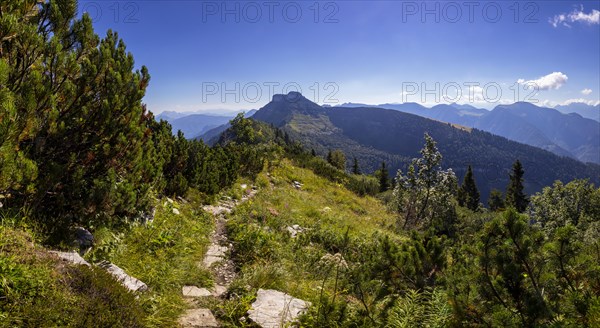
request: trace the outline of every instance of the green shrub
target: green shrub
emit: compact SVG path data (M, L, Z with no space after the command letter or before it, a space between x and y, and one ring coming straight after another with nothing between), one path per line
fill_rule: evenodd
M233 256L236 263L242 265L255 263L258 259L268 260L276 258L276 251L279 247L275 239L274 235L253 224L238 224L231 222L227 226L231 238L235 243Z
M379 182L376 178L372 176L360 175L351 175L348 181L345 186L350 190L361 196L368 195L374 195L378 194L379 190Z
M67 285L77 298L77 307L78 315L72 316L72 321L71 325L79 327L143 327L144 323L145 315L140 305L136 302L134 294L130 292L114 279L112 275L97 267L75 266L69 266L65 273Z
M66 265L35 244L29 234L21 230L0 226L0 327L119 327L144 327L145 314L133 295L109 274L100 269L83 266Z

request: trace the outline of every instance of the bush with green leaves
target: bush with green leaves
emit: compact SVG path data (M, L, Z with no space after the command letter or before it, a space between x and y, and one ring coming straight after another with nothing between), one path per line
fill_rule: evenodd
M12 228L0 225L0 288L0 327L53 327L58 326L81 327L85 326L104 327L146 327L146 314L136 299L136 295L128 290L110 274L101 269L82 265L68 265L35 244L31 235L20 228Z

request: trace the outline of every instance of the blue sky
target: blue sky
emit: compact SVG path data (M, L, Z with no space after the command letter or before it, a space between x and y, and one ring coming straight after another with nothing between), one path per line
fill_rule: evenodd
M534 1L456 2L376 1L349 1L327 2L301 1L151 1L81 1L78 10L92 15L97 33L103 36L109 27L118 32L135 58L137 66L146 65L152 77L145 99L149 109L157 113L167 110L186 111L228 111L261 107L269 101L272 93L300 90L308 98L319 103L359 102L373 104L411 101L430 105L449 102L470 103L479 107L491 108L498 104L526 100L549 106L578 100L596 104L600 94L600 1Z

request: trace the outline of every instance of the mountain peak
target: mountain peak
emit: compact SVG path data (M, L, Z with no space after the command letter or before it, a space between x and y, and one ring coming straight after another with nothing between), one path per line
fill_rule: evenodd
M290 91L287 95L283 94L274 94L272 98L272 102L288 102L307 101L311 102L303 96L300 92L294 91Z
M286 94L277 94L273 95L272 101L267 104L258 111L256 113L252 118L274 124L275 126L280 127L284 125L292 119L297 114L316 116L324 113L325 109L317 104L309 100L300 93L295 91L293 91Z

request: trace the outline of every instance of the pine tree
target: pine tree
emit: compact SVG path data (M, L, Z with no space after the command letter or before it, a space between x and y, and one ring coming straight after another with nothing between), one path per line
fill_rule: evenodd
M510 175L510 180L509 184L507 188L505 204L514 208L520 213L524 212L527 207L529 200L527 196L524 192L523 179L524 171L522 165L518 159L513 165L512 172Z
M136 71L133 57L117 34L109 30L102 40L94 31L91 17L85 14L78 20L76 0L22 2L9 0L0 5L1 18L0 39L0 121L9 125L8 133L0 130L0 194L8 189L14 196L14 207L26 206L53 236L60 238L61 230L75 224L98 226L110 220L135 217L149 206L152 188L160 188L164 181L159 180L161 162L160 145L153 136L152 115L148 115L141 101L150 79L146 66ZM13 153L7 159L5 149L11 149Z
M396 186L393 193L394 203L399 215L398 226L417 228L425 228L434 227L439 233L452 234L456 214L452 199L456 190L456 177L451 169L445 170L441 168L442 155L437 149L435 141L429 135L425 133L425 145L421 151L421 158L413 159L405 175L399 170L396 179Z
M478 210L480 198L480 194L477 188L472 169L471 165L469 165L465 176L462 184L459 190L459 195L458 199L459 205L464 206L474 211Z
M353 159L353 163L352 172L353 174L360 175L361 173L357 158L355 156Z
M390 189L390 179L388 170L385 161L383 161L380 168L378 173L379 175L379 180L380 192L384 192Z
M538 229L528 223L527 217L521 216L512 208L485 224L484 230L478 235L478 260L481 269L476 271L477 277L473 281L479 281L478 287L482 298L486 301L504 309L512 318L520 321L517 325L523 327L537 327L551 316L547 303L548 301L543 283L549 277L541 270L548 265L542 254L544 236Z
M493 189L490 194L487 202L489 207L491 211L499 211L503 209L504 209L504 199L503 195L501 191L496 189Z

